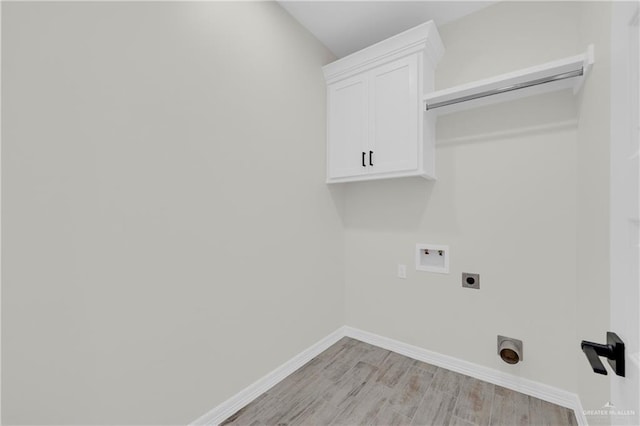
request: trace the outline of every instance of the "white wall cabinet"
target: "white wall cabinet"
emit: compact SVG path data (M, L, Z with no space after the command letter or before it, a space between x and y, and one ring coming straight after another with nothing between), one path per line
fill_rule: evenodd
M433 91L433 70L444 50L435 26L431 21L327 65L323 69L327 83L327 182L331 183L410 176L421 176L434 179L434 132L432 120L423 112L422 98L426 91Z

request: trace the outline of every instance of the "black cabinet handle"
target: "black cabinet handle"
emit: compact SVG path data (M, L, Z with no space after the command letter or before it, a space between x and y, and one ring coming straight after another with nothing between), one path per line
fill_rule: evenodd
M362 166L365 167L366 167L365 160L366 153L364 152L362 152Z
M370 166L373 166L373 158L372 160L373 151L369 151L369 160Z

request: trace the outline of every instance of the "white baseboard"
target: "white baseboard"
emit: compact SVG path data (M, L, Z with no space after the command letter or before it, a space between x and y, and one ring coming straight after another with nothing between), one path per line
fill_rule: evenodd
M574 410L578 424L586 426L587 422L580 400L577 394L493 369L421 348L351 327L345 327L346 336L404 355L408 357L472 377L522 393L558 405Z
M342 327L332 333L283 364L263 377L236 394L190 424L194 426L207 425L217 425L251 402L260 395L268 390L345 336L345 327Z
M582 426L587 426L587 421L579 398L576 394L567 391L486 367L381 336L352 327L344 326L332 333L235 395L191 423L192 426L209 425L217 425L291 374L313 358L345 336L355 339L440 367L463 374L574 410L578 424Z

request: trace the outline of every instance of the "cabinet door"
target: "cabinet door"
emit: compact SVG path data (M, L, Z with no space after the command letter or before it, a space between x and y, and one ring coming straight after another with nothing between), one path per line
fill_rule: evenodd
M369 168L363 155L367 150L368 101L367 88L367 75L363 74L329 85L328 90L328 178L341 178L366 174Z
M417 66L417 57L413 55L390 63L370 71L370 115L369 119L371 132L369 142L373 165L371 173L383 173L413 170L418 168L419 146L418 142L420 106L418 97Z

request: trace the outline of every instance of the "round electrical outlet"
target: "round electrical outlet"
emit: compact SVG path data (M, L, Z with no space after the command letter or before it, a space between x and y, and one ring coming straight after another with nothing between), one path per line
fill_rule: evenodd
M462 273L462 286L466 288L480 289L480 283L479 274L469 273Z

